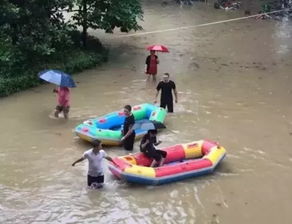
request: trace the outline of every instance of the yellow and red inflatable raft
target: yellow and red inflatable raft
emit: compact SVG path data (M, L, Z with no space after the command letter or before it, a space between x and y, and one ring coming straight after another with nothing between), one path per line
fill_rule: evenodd
M162 167L157 167L155 168L149 167L153 159L148 158L142 153L136 153L136 154L113 158L114 162L109 164L109 168L112 173L120 179L123 179L129 182L151 185L159 185L181 180L192 177L211 173L225 156L226 152L225 148L212 141L202 140L184 144L179 144L161 149L167 152L165 163Z

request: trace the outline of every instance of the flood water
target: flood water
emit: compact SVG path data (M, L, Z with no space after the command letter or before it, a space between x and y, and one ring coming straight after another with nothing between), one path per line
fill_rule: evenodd
M292 153L291 149L292 137L292 93L291 58L292 54L291 23L285 19L281 21L248 19L239 21L187 29L120 38L122 34L106 35L99 32L94 32L110 50L109 62L98 68L82 72L74 77L79 86L72 91L71 120L53 119L51 115L56 101L51 85L45 85L22 92L0 100L1 141L0 152L0 223L134 223L161 223L236 224L256 223L272 224L276 223L287 224L292 223L291 205L292 199ZM214 174L161 186L143 186L124 183L117 180L106 170L106 184L103 190L97 191L88 190L86 186L87 162L71 167L72 162L81 156L90 146L74 136L73 130L75 126L90 117L101 115L121 108L126 104L136 104L154 101L155 83L145 81L144 64L147 53L144 46L156 43L164 44L170 48L170 54L160 54L159 79L164 72L169 72L172 79L176 82L179 94L179 102L175 106L175 113L167 117L166 124L168 128L159 134L163 146L203 139L209 139L217 141L227 149L227 156ZM244 16L242 11L226 12L222 10L215 10L211 4L197 3L190 7L180 7L174 4L162 6L160 1L150 0L144 3L145 18L142 24L146 32L189 26ZM125 151L120 148L107 148L109 156L125 155Z

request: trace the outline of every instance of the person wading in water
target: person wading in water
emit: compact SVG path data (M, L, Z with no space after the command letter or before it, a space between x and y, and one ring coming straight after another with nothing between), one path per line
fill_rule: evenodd
M178 99L176 87L175 83L171 80L169 80L169 73L165 73L163 77L163 81L160 81L157 86L156 90L157 90L154 103L157 103L157 98L160 90L161 90L161 94L160 107L165 108L167 107L168 112L171 113L173 112L173 99L172 90L174 93L175 97L175 101L177 104L178 100Z
M135 139L135 131L133 128L133 127L135 123L135 119L132 113L131 112L132 109L130 105L126 105L124 108L124 112L126 117L124 123L122 132L123 136L121 140L124 146L125 150L132 151Z
M157 55L155 55L155 51L151 49L149 57L148 55L146 59L145 71L145 74L148 74L148 79L152 74L153 80L156 80L157 70L157 65L159 64L159 60Z
M86 159L88 160L88 172L87 179L88 187L96 188L100 188L103 186L104 180L103 163L103 159L107 159L109 161L114 162L111 157L110 158L102 148L102 144L99 140L95 140L93 143L93 148L85 152L81 158L75 161L72 165L73 166L78 163L81 162Z

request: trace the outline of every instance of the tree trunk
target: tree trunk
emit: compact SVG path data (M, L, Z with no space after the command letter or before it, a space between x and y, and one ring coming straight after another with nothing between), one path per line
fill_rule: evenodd
M87 27L84 23L83 25L82 34L82 42L84 49L87 45Z
M11 24L12 32L11 38L12 40L12 45L16 45L16 44L18 40L18 35L19 35L17 31L18 29L17 28L17 24L13 23Z
M87 1L85 0L83 0L82 5L82 15L83 19L82 30L82 41L83 47L86 47L87 43L87 28L88 30L87 21Z

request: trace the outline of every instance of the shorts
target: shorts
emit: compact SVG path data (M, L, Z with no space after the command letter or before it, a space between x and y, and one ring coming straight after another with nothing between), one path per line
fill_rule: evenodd
M62 112L63 111L65 113L69 113L70 106L64 106L58 105L57 104L56 109L58 112Z
M162 158L166 158L167 154L165 151L159 150L157 150L153 149L155 150L150 150L146 152L145 153L146 156L150 158L153 158L156 162L160 162Z
M173 100L171 99L172 100L164 101L166 100L161 100L160 108L161 107L166 109L167 106L167 110L169 113L173 113Z
M133 151L133 147L135 139L135 133L133 132L132 134L125 139L123 143L124 147L125 150L129 151Z
M104 175L99 176L95 177L88 175L87 178L87 182L88 186L90 186L94 183L100 184L104 183Z

